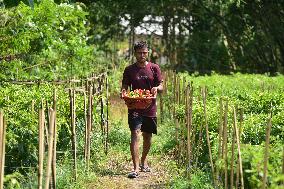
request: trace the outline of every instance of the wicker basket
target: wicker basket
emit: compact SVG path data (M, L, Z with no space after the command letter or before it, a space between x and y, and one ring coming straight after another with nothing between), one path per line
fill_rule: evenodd
M139 97L135 98L127 97L123 97L124 100L126 105L127 105L128 109L145 109L149 108L152 103L152 100L156 98L154 97L143 98Z

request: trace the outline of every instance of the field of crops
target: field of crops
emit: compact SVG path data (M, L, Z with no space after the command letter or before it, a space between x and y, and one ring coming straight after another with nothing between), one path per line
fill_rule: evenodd
M166 74L166 93L163 98L163 117L173 117L177 121L172 121L173 135L176 135L177 150L176 154L177 158L188 170L188 172L194 175L196 169L200 169L205 173L210 173L211 184L225 187L226 188L232 185L241 187L241 183L239 165L238 150L236 137L232 143L234 133L234 116L233 111L237 112L235 121L240 134L239 139L242 162L242 175L243 179L242 184L246 188L262 188L264 181L264 169L267 175L267 183L270 188L280 188L280 185L283 181L283 164L284 118L284 80L283 76L270 77L265 75L256 75L236 74L224 76L219 75L203 76L198 76L185 74L179 74L175 76L173 74ZM192 95L191 135L188 135L187 124L187 110L191 108L186 105L186 87L191 81ZM269 126L269 120L271 120L271 128L269 142L265 149L265 144L268 137L267 129ZM268 151L268 165L264 168L265 160L265 151ZM188 136L191 142L190 157L188 157ZM204 107L204 98L206 92L206 103ZM206 131L208 127L208 138Z
M280 188L284 180L283 169L284 113L284 79L282 75L272 77L264 75L250 75L244 74L199 76L180 73L175 76L172 72L166 72L165 79L165 90L158 102L160 123L158 135L154 140L150 156L170 156L173 160L164 163L176 162L176 168L169 173L176 176L166 182L166 186L174 188L211 188L215 185L225 188L231 185L241 187L243 178L244 188L259 188L263 186L264 170L266 170L268 188ZM3 111L7 121L5 175L5 187L10 188L37 187L38 151L38 112L41 107L53 107L53 92L56 87L57 99L57 184L58 188L68 185L72 187L84 187L86 166L84 162L85 108L86 98L79 91L76 97L76 123L78 170L78 183L72 183L73 178L72 133L70 115L70 102L69 85L56 86L51 84L29 85L19 85L3 83L0 95L0 107ZM96 178L98 168L112 158L105 154L103 142L105 138L101 127L102 121L100 103L101 95L94 95L94 99L91 147L91 166L89 175L93 175L91 180ZM128 146L129 136L126 119L126 115L111 115L110 123L109 146L113 159L121 153L129 156ZM120 74L110 77L111 96L116 96L115 89L118 85ZM192 107L191 134L188 136L187 115L191 106ZM236 124L239 131L239 144L234 135L234 108L236 113ZM190 95L185 90L189 83L192 90L192 106L187 105ZM272 115L270 136L268 146L264 144L267 140L267 129L269 125L270 115ZM121 112L116 104L111 104L109 108L114 112ZM242 174L239 168L239 148L241 152ZM206 94L206 116L204 112L204 94ZM268 149L267 164L265 169L265 153ZM208 126L209 146L207 140L206 127ZM188 157L188 144L192 146ZM220 124L223 129L220 135ZM229 104L226 112L226 103ZM118 162L119 166L124 162ZM106 106L103 111L106 113Z

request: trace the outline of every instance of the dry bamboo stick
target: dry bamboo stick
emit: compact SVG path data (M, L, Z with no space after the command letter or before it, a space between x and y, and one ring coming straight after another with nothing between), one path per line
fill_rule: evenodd
M0 112L0 159L1 157L0 166L0 189L3 189L4 179L4 173L5 157L5 136L6 124L4 118L4 114L2 110Z
M75 99L76 99L75 95L75 91L73 89L72 91L72 116L73 114L72 119L72 145L74 165L73 164L74 168L75 176L75 180L77 180L77 175L78 177L77 172L77 149L76 132L76 104Z
M86 163L87 157L87 121L88 123L87 114L87 100L86 93L85 91L84 94L84 113L85 129L85 135L84 142L85 140L84 151L84 159ZM88 85L86 82L86 90L87 92L87 85Z
M53 188L56 188L56 153L57 147L56 149L57 143L57 132L56 115L56 100L57 102L56 97L56 89L54 89L53 99L53 103L54 119L54 132L53 130L54 136L53 135L54 140L53 149L52 166L52 184Z
M2 144L1 148L2 152L1 163L2 161L1 166L2 164L1 171L1 175L2 179L1 180L2 182L0 184L0 186L3 186L4 179L4 175L5 159L5 150L6 144L5 146L6 142L6 121L4 116L3 119L3 127L2 140Z
M91 91L92 91L92 87L90 85L89 90L89 98L88 105L87 120L88 120L87 123L87 155L86 159L87 163L87 170L89 170L89 166L90 154L90 137L92 122L92 101L93 99Z
M192 116L193 98L193 86L191 85L190 84L187 88L186 92L186 96L187 112L187 137L188 155L188 168L189 170L188 175L190 179L191 160L191 139L192 121Z
M55 119L54 112L51 108L50 110L49 131L49 136L48 153L47 166L46 171L45 188L45 189L49 189L49 183L51 175L51 168L53 152L53 139L54 123Z
M166 71L164 75L164 79L163 84L164 82L163 93L166 94L167 94L167 90L168 88L167 84L168 78L168 72Z
M49 110L48 102L46 99L46 109L47 117L46 121L47 123L45 125L45 132L46 136L45 134L46 138L45 136L46 139L46 143L48 147L49 135L48 128L50 119Z
M175 116L176 111L175 107L176 103L176 86L177 80L176 82L177 78L176 73L175 71L173 75L174 78L173 83L173 88L172 86L173 90L174 91L172 91L174 95L173 96L173 117L175 120L176 114Z
M39 151L38 174L38 189L42 189L42 185L43 169L44 151L44 128L45 118L44 109L40 109L39 112Z
M234 124L235 131L237 144L238 152L238 154L239 168L241 183L241 189L244 189L243 171L242 166L241 148L240 143L239 134L239 130L237 124ZM236 112L235 108L233 108L234 118L235 120L236 118Z
M200 147L202 141L202 137L203 123L201 123L199 132L199 136L197 144L196 161L195 159L196 163L195 161L195 167L197 167L199 155ZM201 100L200 96L202 95L202 89L203 88L199 87L199 91L198 100L199 106L202 107ZM196 129L197 131L197 128Z
M222 98L220 98L219 103L220 108L219 117L220 118L219 121L219 128L218 143L218 151L217 160L220 160L221 158L222 141L223 139L222 135L223 131L223 103ZM218 183L216 184L218 184L220 179L219 178L219 169L217 166L216 171L216 179Z
M230 188L233 189L234 187L234 158L235 142L235 138L234 127L232 127L232 138L231 153L231 159L230 174ZM234 120L233 123L234 125L238 122L237 121L234 116Z
M239 140L241 141L242 130L243 116L243 109L240 109L240 116L239 131ZM239 171L240 173L239 166L239 161L237 161L236 174L236 183L235 185L237 189L239 185Z
M105 142L106 154L108 154L108 145L109 129L109 119L108 121L109 117L109 92L108 80L107 76L105 80L106 82L106 138Z
M176 90L177 94L177 100L176 101L179 106L181 103L181 79L179 75L177 78L177 92Z
M284 176L284 147L283 145L283 149L282 160L282 173ZM284 181L282 181L282 185L284 185Z
M183 95L183 104L186 104L186 94L187 86L186 79L187 78L183 77L183 89L182 87Z
M264 171L263 178L262 189L268 188L267 187L267 179L268 165L269 153L269 149L270 135L272 124L272 110L270 110L269 119L268 117L268 122L266 130L266 140L265 144L264 161L264 168L263 173Z
M209 155L211 167L213 182L216 187L216 182L215 178L214 167L212 154L211 149L210 140L208 124L206 108L206 101L207 95L207 91L206 87L204 87L202 95L203 97L203 107L205 123L206 135L207 142Z
M101 123L100 121L101 126L102 138L103 139L102 143L104 144L105 140L104 142L105 138L104 140L105 133L105 129L104 116L104 105L103 98L102 93L103 95L103 84L102 80L99 81L100 95L100 113Z
M227 131L228 127L227 129L228 117L228 101L226 101L225 107L224 118L223 135L223 143L222 147L223 149L223 153L222 157L224 160L224 165L225 163L224 167L225 171L224 169L225 177L225 188L228 188L228 171L227 154L227 150L228 152L227 148L228 148L227 142L228 138L227 135Z
M161 123L163 123L164 115L164 108L163 97L161 93L159 94L160 104L160 117Z

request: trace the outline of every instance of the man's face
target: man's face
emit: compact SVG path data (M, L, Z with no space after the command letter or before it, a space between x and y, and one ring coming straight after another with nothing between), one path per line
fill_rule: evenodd
M146 48L140 48L142 49L138 49L135 51L135 55L137 62L142 63L143 63L147 60L148 56L148 49Z

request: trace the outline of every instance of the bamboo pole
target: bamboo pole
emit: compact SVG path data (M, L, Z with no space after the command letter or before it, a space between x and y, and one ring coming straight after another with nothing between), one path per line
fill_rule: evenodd
M57 147L56 149L57 143L57 132L56 115L56 100L57 102L56 97L56 89L54 89L53 99L53 103L54 119L54 132L53 130L54 136L53 135L54 140L53 149L52 166L52 185L54 189L56 188L56 153Z
M163 97L161 93L159 93L160 105L160 117L161 123L163 123L164 115L164 108Z
M102 95L103 93L103 88L102 77L99 82L99 87L100 91L99 89L100 99L100 114L101 121L100 123L101 125L102 137L103 135L102 139L103 139L102 143L104 144L105 129L104 118L104 104Z
M50 119L49 110L48 102L46 99L46 109L47 117L45 127L45 132L46 136L45 134L46 141L47 147L48 145L49 137L49 133L48 128Z
M232 137L231 152L231 159L230 174L230 188L233 189L234 187L234 158L235 142L235 138L234 127L232 127ZM238 123L237 122L237 121L234 116L234 124Z
M0 110L0 159L1 157L0 166L0 189L3 189L4 177L3 172L2 174L2 169L3 165L2 158L4 154L3 153L3 147L2 149L3 143L3 134L4 126L3 121L4 117L3 113L4 114L2 110Z
M203 107L205 123L206 135L207 142L209 155L211 167L213 182L216 187L216 185L214 169L213 159L211 149L210 140L208 124L206 108L206 102L207 94L207 90L205 86L203 89L202 98L203 96Z
M268 165L269 153L269 149L270 135L272 124L272 111L270 108L270 111L267 125L266 132L266 140L265 144L264 161L264 168L263 172L264 172L263 176L263 180L262 189L268 188L267 187L267 179ZM272 109L272 104L271 107Z
M107 76L105 80L106 82L106 121L105 119L106 127L106 137L105 144L106 154L108 154L108 146L109 130L109 119L108 121L109 117L109 93L108 89L109 90L108 78Z
M193 98L193 87L194 86L190 85L188 87L187 85L186 96L187 114L187 144L188 164L188 177L190 178L191 160L191 139L192 121L192 116Z
M243 109L240 109L240 116L239 131L239 140L241 141L242 130L243 116ZM237 161L236 174L236 183L235 185L237 189L239 185L239 171L240 173L239 166L239 161Z
M88 119L87 124L87 155L86 159L87 163L87 170L89 170L89 166L90 154L90 137L92 122L92 99L93 101L91 90L92 92L92 88L90 85L89 92L88 108L87 117L87 121Z
M228 117L228 101L226 101L225 107L223 129L223 141L222 150L223 148L222 153L222 157L224 160L224 165L225 169L224 171L225 177L224 181L225 179L225 188L228 188L228 168L227 157L227 153L228 149L227 151L228 146L227 144L228 138L227 134L229 133L227 133L228 127L227 129Z
M87 160L87 132L88 134L87 127L88 129L87 124L88 124L87 111L87 99L86 92L84 92L84 112L85 128L85 138L84 142L85 140L84 151L84 159L86 163ZM86 81L86 83L85 90L88 91L88 85Z
M205 124L201 123L199 131L199 136L197 144L196 161L195 159L196 163L195 161L195 167L197 167L199 157L199 153L202 140L202 131L204 126L203 125ZM200 96L202 96L202 88L199 87L199 91L198 100L199 106L202 107L201 100ZM197 128L196 129L197 131Z
M54 135L53 130L54 132L54 127L55 115L53 110L52 109L48 110L50 111L49 129L49 136L48 153L47 166L46 171L45 188L45 189L49 189L49 183L51 175L51 168L53 152L53 139Z
M176 115L175 116L176 112L175 106L176 104L176 86L177 80L176 82L177 78L176 73L175 71L173 75L174 78L173 83L173 88L172 86L173 90L173 95L174 93L173 98L173 119L175 119Z
M73 156L74 166L73 164L75 175L75 180L77 180L77 175L78 177L77 172L77 148L76 131L76 104L75 99L76 99L75 95L75 91L73 89L72 92L72 96L71 94L72 102L72 110L71 108L72 114L72 144Z
M282 173L284 176L284 145L283 147L282 160ZM282 185L284 186L284 181L282 181Z
M167 87L168 76L168 72L166 71L164 75L164 79L163 84L164 82L163 93L166 94L167 94L167 90L168 86Z
M243 171L242 166L241 148L240 143L239 135L239 131L237 125L238 124L234 124L235 131L237 144L238 152L238 154L239 168L241 183L241 189L244 189ZM235 120L236 118L236 112L235 108L233 108L234 118Z
M3 189L4 179L4 175L5 159L5 148L6 132L6 122L5 120L3 111L1 109L0 114L0 159L1 157L0 166L0 189Z
M222 98L220 98L219 103L220 110L219 113L219 128L218 143L218 153L217 158L218 160L221 159L221 154L222 144L223 136L222 138L223 134L222 136L223 130L223 103ZM219 169L217 166L216 171L216 179L218 183L216 184L218 184L220 180L219 175Z
M42 189L42 185L43 183L42 179L43 175L43 169L44 151L44 134L45 116L44 109L40 109L39 112L39 150L38 171L38 189Z

